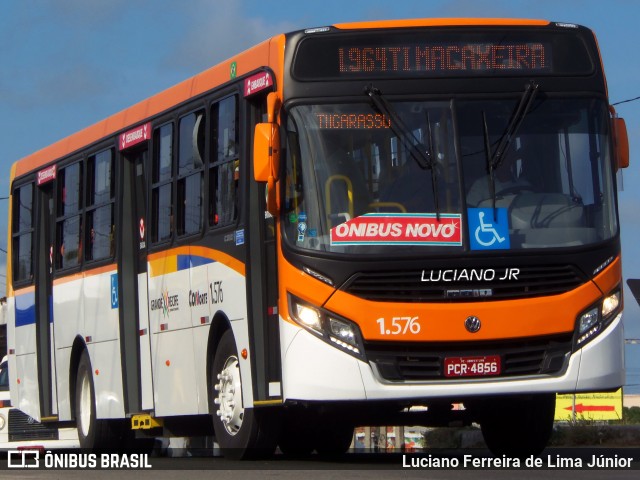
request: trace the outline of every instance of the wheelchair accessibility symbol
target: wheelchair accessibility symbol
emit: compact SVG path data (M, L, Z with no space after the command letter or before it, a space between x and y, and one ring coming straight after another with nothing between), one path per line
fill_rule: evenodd
M468 211L468 219L471 250L496 249L509 249L510 246L507 208L497 208L496 214L495 218L493 208L470 208Z

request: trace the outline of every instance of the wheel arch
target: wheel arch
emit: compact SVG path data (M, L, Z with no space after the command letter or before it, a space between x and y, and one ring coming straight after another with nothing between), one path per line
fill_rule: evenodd
M84 351L88 349L82 337L77 336L73 342L69 367L69 399L75 399L77 375L80 360ZM71 412L71 418L76 419L76 408L75 401L76 400L70 402Z
M218 311L214 316L209 331L207 346L206 365L206 369L208 409L212 415L215 411L212 395L212 391L213 387L209 373L211 370L216 351L221 338L227 330L231 330L231 323L227 316L222 312Z

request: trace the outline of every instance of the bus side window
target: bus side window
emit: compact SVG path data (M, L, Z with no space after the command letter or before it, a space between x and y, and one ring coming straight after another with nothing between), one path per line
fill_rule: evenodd
M174 217L172 208L173 150L173 123L168 123L156 129L154 136L154 156L152 164L152 219L151 240L153 244L168 241L172 238Z
M34 192L33 183L28 183L15 190L13 196L13 225L12 229L13 237L13 282L31 281L33 278L33 257L34 231L33 218Z
M59 174L57 200L58 207L57 214L56 235L58 247L56 257L56 268L61 269L71 268L79 265L81 261L81 251L82 247L81 236L82 227L81 223L82 203L82 162L76 162L62 169Z
M238 217L238 192L240 175L239 138L237 96L233 95L214 104L212 108L213 138L215 142L212 149L212 157L210 161L209 178L209 188L210 192L208 213L209 225L213 227L228 225L234 223Z
M200 232L202 224L202 212L203 176L205 141L205 111L199 111L182 117L179 122L178 178L177 183L177 235L188 235Z
M88 158L87 166L87 204L85 238L85 260L98 260L113 257L114 249L114 239L113 234L115 226L114 221L115 181L114 158L113 149L108 149Z

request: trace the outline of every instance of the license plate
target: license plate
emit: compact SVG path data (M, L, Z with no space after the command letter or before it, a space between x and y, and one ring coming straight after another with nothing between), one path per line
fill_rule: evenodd
M467 357L446 357L444 363L444 373L445 377L461 377L484 376L493 376L501 374L501 358L497 355L491 356Z

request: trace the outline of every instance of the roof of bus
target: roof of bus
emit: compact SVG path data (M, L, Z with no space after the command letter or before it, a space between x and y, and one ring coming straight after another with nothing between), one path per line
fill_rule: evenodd
M11 173L11 180L16 177L39 169L48 164L103 139L113 135L171 108L230 80L229 69L232 62L237 63L237 76L239 77L255 69L268 64L269 53L276 53L281 62L284 51L284 35L279 35L260 44L172 87L42 149L14 163ZM542 26L551 23L547 20L448 18L395 20L335 24L335 28L344 29L396 28L405 27L432 26L507 25L517 26L524 25Z
M397 20L375 21L336 24L335 27L342 29L353 29L358 28L363 29L386 28L414 27L435 26L527 26L542 26L549 25L551 22L547 20L523 19L489 18L427 18L423 19L415 19Z

